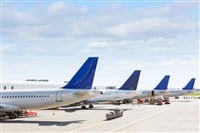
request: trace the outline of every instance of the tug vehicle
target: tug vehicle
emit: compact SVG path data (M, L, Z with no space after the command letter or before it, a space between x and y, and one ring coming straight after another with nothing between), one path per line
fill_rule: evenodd
M114 111L107 113L106 114L106 120L110 120L116 118L124 116L123 115L123 110L121 109L115 109Z

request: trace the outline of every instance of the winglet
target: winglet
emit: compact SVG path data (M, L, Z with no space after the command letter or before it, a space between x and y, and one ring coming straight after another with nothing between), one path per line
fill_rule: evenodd
M70 89L91 89L92 87L94 77L96 69L96 66L98 61L98 57L89 57L81 67L72 78L68 83L68 84L63 87L65 89L69 88Z
M119 89L122 90L136 90L137 88L139 78L140 74L141 71L139 70L135 70L131 75L126 81Z
M167 90L168 86L168 84L170 76L168 75L164 76L164 77L160 82L155 88L154 90Z
M183 89L184 90L192 90L194 88L195 78L192 78L186 85Z

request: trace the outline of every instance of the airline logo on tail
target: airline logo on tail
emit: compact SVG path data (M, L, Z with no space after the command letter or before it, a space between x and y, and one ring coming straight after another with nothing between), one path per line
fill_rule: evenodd
M139 70L135 70L131 75L126 81L119 89L120 90L136 90L137 88L139 78L140 74L141 71Z
M98 57L89 57L86 61L82 66L72 78L69 82L69 83L62 88L66 89L68 88L71 89L91 89L92 87L94 77L95 73L98 60Z

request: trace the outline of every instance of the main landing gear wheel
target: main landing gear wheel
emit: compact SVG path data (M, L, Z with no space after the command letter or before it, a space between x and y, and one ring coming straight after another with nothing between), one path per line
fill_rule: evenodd
M10 119L14 119L18 117L17 113L11 112L13 113L8 113L9 120Z
M86 109L86 107L87 106L83 105L82 104L81 109Z
M90 104L89 106L90 110L92 108L94 108L93 104Z

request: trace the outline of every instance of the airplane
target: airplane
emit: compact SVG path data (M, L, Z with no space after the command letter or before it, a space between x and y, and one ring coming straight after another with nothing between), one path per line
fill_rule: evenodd
M91 98L86 101L89 102L89 108L93 108L93 104L91 103L100 102L118 102L122 101L126 99L129 99L136 95L137 95L135 90L136 90L137 87L140 74L141 71L139 70L135 70L131 75L119 89L109 90L107 89L101 90L101 95L96 96ZM87 107L84 105L83 104L81 108L85 109Z
M156 87L152 90L144 90L138 91L138 95L132 98L135 99L141 99L146 98L150 96L159 96L167 93L168 84L170 76L169 75L165 75L163 78Z
M0 116L8 116L9 119L13 119L18 117L18 116L22 114L23 110L32 109L44 109L60 107L60 106L67 105L85 100L89 99L90 98L95 95L91 90L95 73L98 59L98 57L89 57L68 83L64 86L51 89L43 88L33 89L29 89L28 87L31 87L31 83L26 89L9 90L5 90L2 88L9 86L13 87L14 88L20 88L20 84L16 84L16 85L12 83L5 84L1 83L0 100Z
M163 97L176 97L191 93L195 92L197 90L194 90L194 88L195 78L192 78L186 85L186 86L181 89L183 90L178 89L170 90L167 91L167 93L163 94Z

